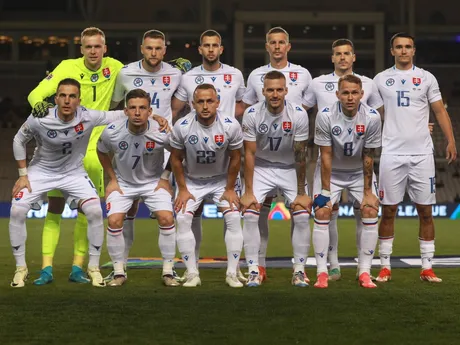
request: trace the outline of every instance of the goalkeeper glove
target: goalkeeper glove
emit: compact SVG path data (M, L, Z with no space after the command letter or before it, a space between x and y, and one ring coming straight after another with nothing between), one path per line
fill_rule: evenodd
M180 70L183 74L189 71L192 67L192 65L190 61L186 59L182 58L178 58L167 62L170 64L174 67Z
M36 103L32 110L32 115L35 117L40 118L44 117L48 114L49 108L52 108L53 106L54 105L50 103L45 101L40 102Z
M317 195L314 199L313 206L314 210L316 207L322 208L325 207L330 200L331 192L326 190L322 190L320 195Z

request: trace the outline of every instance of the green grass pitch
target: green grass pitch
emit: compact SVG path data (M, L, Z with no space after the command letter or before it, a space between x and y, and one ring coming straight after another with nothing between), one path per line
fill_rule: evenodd
M328 289L296 288L290 285L291 269L268 269L269 280L258 289L230 289L224 284L225 269L201 269L203 286L195 289L162 287L159 269L130 270L128 283L124 287L99 289L88 285L71 284L67 280L72 258L72 232L74 221L63 221L60 241L56 255L54 271L55 281L47 286L37 287L32 285L32 280L37 277L41 262L40 252L42 220L28 220L27 260L31 277L23 289L14 289L9 286L14 270L14 262L9 243L7 219L2 219L0 237L0 344L234 344L384 344L457 344L459 331L458 312L460 308L460 281L458 268L437 269L437 274L445 280L437 285L419 282L417 269L393 269L393 281L373 290L358 288L354 269L343 269L344 278L338 282L331 282ZM131 256L159 257L157 224L154 220L137 220L136 236ZM460 221L437 220L436 250L439 255L460 255ZM418 224L416 220L399 220L396 224L394 255L418 255ZM222 220L204 220L202 256L225 256ZM270 227L269 256L291 256L289 222L272 221ZM354 224L352 220L339 220L339 253L341 257L355 256ZM104 252L101 263L109 261L108 254ZM314 277L314 270L308 269L309 276Z

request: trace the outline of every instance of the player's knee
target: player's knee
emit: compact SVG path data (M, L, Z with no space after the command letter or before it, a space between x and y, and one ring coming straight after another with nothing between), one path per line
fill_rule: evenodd
M364 207L361 213L362 213L362 218L377 218L378 216L378 211L375 209L371 207Z
M156 212L156 218L158 222L159 226L164 227L174 224L174 220L173 213L169 211L158 211L160 212Z
M191 231L191 228L193 216L192 214L187 212L183 213L180 211L176 216L177 228L177 232L180 233Z
M294 225L304 225L309 224L310 215L304 210L300 210L302 211L296 211L292 213L292 220Z
M260 213L254 210L249 209L243 214L244 220L244 222L250 223L254 223L258 224L259 218Z
M395 218L397 209L397 205L384 205L383 207L382 216L384 220L392 220Z
M80 207L80 208L85 215L89 223L96 221L102 221L102 210L99 199L94 198L92 199L88 199L81 202Z
M127 215L129 217L135 217L137 214L139 206L139 200L135 200L132 205L130 209L128 210Z
M223 212L223 213L226 226L227 230L230 231L234 232L241 231L241 225L240 221L241 219L239 211L228 209Z
M65 206L65 202L64 198L60 197L48 197L48 212L55 214L62 214L63 211Z
M416 204L416 206L419 218L421 222L426 223L430 223L433 221L432 214L432 206L430 205L422 205Z
M331 209L327 208L326 206L315 211L315 218L319 220L330 220L331 216Z
M26 220L27 214L31 207L26 204L14 203L11 208L10 211L10 218L15 220L16 221L22 222Z
M336 203L333 205L333 209L331 210L335 211L338 211L339 209L339 205L340 204Z
M117 214L113 214L108 217L108 226L113 229L121 229L123 226L125 215L122 213L115 213Z

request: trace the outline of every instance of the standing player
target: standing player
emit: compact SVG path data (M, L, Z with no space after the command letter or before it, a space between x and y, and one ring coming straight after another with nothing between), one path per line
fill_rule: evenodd
M71 206L77 208L87 216L88 222L89 258L88 273L94 286L102 287L106 285L99 271L99 262L103 239L103 222L100 201L95 187L83 166L83 160L93 128L124 117L124 112L104 112L89 110L80 106L80 83L74 79L67 78L60 81L57 88L55 100L57 106L49 110L48 115L40 119L30 116L15 137L13 146L15 159L17 160L20 176L14 187L9 230L11 244L16 261L16 271L11 286L16 287L23 287L28 274L25 256L25 244L27 235L25 222L28 211L37 203L42 201L47 192L55 189L62 192ZM38 144L28 170L26 166L26 143L34 138ZM48 281L52 282L52 275Z
M175 209L177 213L177 244L187 269L187 277L183 287L195 287L201 284L195 256L195 238L191 229L193 214L198 208L206 196L212 197L219 209L223 213L226 226L225 240L227 251L227 267L226 284L235 288L244 286L237 278L237 267L243 244L243 238L238 209L239 205L239 199L234 188L239 171L241 162L242 132L239 123L229 114L216 110L219 106L218 94L214 86L210 84L201 84L196 87L193 103L194 110L184 118L177 121L173 129L170 143L172 148L171 157L171 164L177 183L177 188L175 203Z
M200 45L198 50L202 58L202 65L193 68L188 73L184 74L180 85L172 100L173 118L176 119L178 113L185 106L188 101L191 104L194 98L194 91L197 86L206 83L213 85L216 89L218 93L218 98L220 102L219 111L232 118L237 114L235 112L237 108L236 104L241 102L245 89L244 81L242 73L236 68L220 62L220 57L223 52L222 40L220 34L213 30L206 30L200 37ZM195 212L192 224L192 228L196 241L196 249L195 256L198 261L199 258L199 252L202 236L202 224L201 220L202 208L200 204L200 208ZM236 189L241 192L240 180L238 176ZM245 280L243 275L238 271L240 279Z
M159 225L159 245L163 260L163 280L166 286L178 286L179 284L173 277L173 261L175 254L175 229L171 198L171 194L159 185L161 175L163 171L164 151L165 145L169 143L169 136L165 131L161 132L157 123L149 118L152 112L151 105L152 101L148 93L140 89L128 91L126 98L125 114L129 117L111 124L104 130L98 143L98 155L104 169L108 174L110 178L107 188L107 211L108 217L107 240L108 251L114 264L114 278L108 282L108 286L118 286L123 285L127 278L125 270L125 244L123 223L127 212L131 207L133 201L142 198L150 211L154 213ZM114 153L114 166L108 152ZM170 184L166 179L162 183Z
M313 79L313 80L304 96L303 103L307 110L315 106L322 109L337 102L337 97L336 92L338 88L338 80L343 76L352 74L361 79L363 93L361 102L368 105L372 108L377 109L383 116L383 102L377 88L372 79L357 74L353 72L353 64L356 59L353 43L347 39L338 39L332 43L332 55L331 59L335 69L332 73L323 75ZM329 227L329 236L328 259L330 264L329 277L330 280L339 280L341 277L340 267L338 259L338 235L337 226L338 210L340 197L333 206ZM356 240L358 252L358 257L360 252L360 239L363 227L360 211L360 206L358 202L354 202L354 213L356 220ZM319 175L321 170L321 157L318 157L315 173L315 175Z
M267 72L274 70L282 72L288 82L287 86L289 90L286 96L286 99L296 104L302 104L303 97L312 79L308 70L298 65L288 62L288 53L291 49L291 45L289 41L289 34L282 27L274 27L267 32L266 37L266 42L265 46L270 58L270 64L259 67L250 73L247 82L247 88L243 98L243 108L252 105L265 99L262 91L264 86L264 77ZM267 252L268 240L268 215L270 210L273 197L273 193L269 193L267 199L263 203L260 214L259 221L259 227L261 239L259 258L259 270L262 280L266 279L265 261Z
M375 149L381 147L381 119L377 111L360 102L363 96L362 81L360 77L351 74L347 74L339 79L336 93L339 101L327 107L320 109L317 116L315 130L315 143L320 147L321 173L315 175L314 201L315 215L313 234L313 241L317 266L317 281L314 286L318 288L328 288L327 253L330 241L328 227L331 221L332 205L337 203L343 190L347 190L361 206L363 230L359 238L359 282L362 287L369 288L376 288L370 277L370 271L378 235L378 217L379 203L373 181L375 177L373 170Z
M79 81L81 85L81 104L90 109L108 110L114 88L117 75L123 66L121 62L109 57L103 57L107 49L105 42L105 35L103 31L94 27L88 27L81 34L81 58L64 60L29 94L28 100L33 109L32 114L39 117L46 115L51 104L44 100L55 93L58 83L65 78L72 78ZM43 231L42 249L43 257L42 271L40 277L34 283L39 286L48 283L52 278L52 267L54 255L59 238L61 216L65 203L61 193L57 191L53 191L48 194L49 206ZM86 239L87 225L86 217L79 212L74 231L74 257L72 269L69 280L74 282L85 283L89 281L85 276L82 269L85 255L88 249L88 243ZM104 195L103 171L96 153L96 144L103 127L93 130L84 161L85 168L100 196Z
M406 33L398 33L390 39L391 53L394 57L395 65L377 75L374 79L383 99L386 114L383 130L379 175L379 195L383 208L383 216L379 226L379 252L382 268L376 281L385 282L391 279L391 269L390 260L394 236L394 222L397 206L403 199L406 188L410 198L416 205L420 223L419 238L422 266L420 280L431 282L442 282L431 269L435 250L434 238L435 234L432 212L432 206L435 202L435 170L432 139L428 127L430 107L433 111L448 142L446 150L446 158L449 164L458 157L451 122L443 103L437 80L431 73L415 66L413 60L416 51L414 38Z
M259 219L260 204L264 201L270 191L279 188L286 199L286 203L290 206L293 215L292 220L293 224L292 241L294 256L294 271L291 284L301 287L309 286L307 280L304 269L308 254L310 233L309 216L311 209L311 200L307 194L307 189L305 185L306 169L306 147L308 136L308 116L306 112L301 106L285 100L287 92L286 79L283 73L276 71L270 71L265 75L263 93L266 99L247 109L243 117L243 126L245 155L244 168L245 192L240 202L244 218L243 234L246 259L250 273L247 285L251 287L258 287L263 281L259 270L258 255L260 246Z

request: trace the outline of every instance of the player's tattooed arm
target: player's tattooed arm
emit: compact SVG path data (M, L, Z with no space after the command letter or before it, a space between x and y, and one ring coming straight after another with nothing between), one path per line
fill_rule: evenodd
M372 181L374 170L373 165L374 167L375 148L364 148L362 153L363 161L364 186L364 190L365 194L370 193L372 193Z
M329 191L331 190L330 185L331 174L332 168L332 146L320 146L321 162L321 179L322 189L325 190Z
M294 141L294 151L295 163L297 178L297 195L306 195L305 186L306 173L307 161L306 162L307 155L307 140L302 141Z

